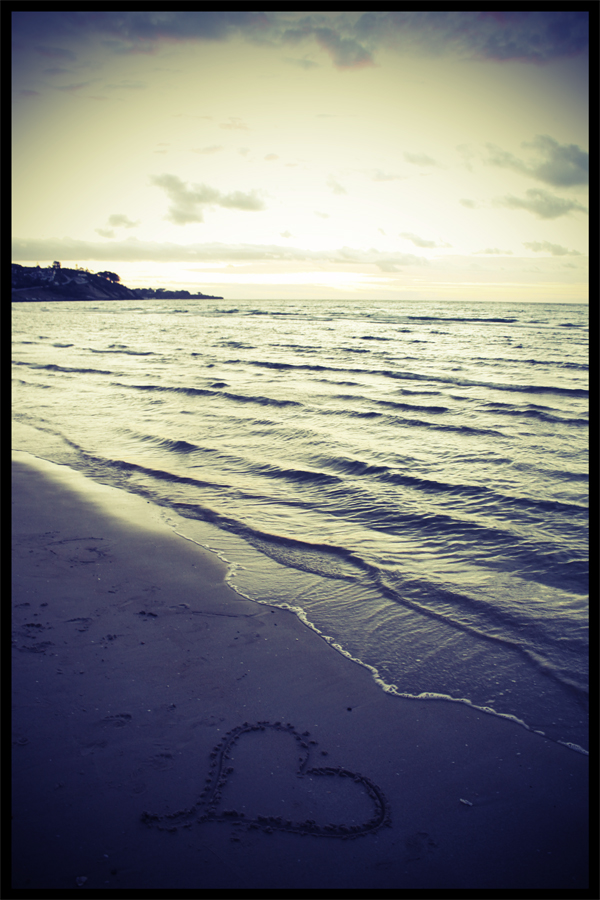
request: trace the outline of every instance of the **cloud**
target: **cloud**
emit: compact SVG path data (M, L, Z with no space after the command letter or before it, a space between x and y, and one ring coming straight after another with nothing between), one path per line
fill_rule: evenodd
M59 59L72 61L76 59L76 55L73 51L63 48L39 45L34 48L38 54L49 58Z
M90 85L93 82L86 82L61 86L54 86L55 90L66 92L75 92L80 90Z
M131 228L135 227L141 223L139 221L135 222L129 219L126 215L122 214L113 214L109 216L108 222L110 226L116 227L120 227Z
M178 225L182 225L194 222L203 222L203 207L210 206L218 206L243 210L261 210L265 208L264 204L254 191L247 193L237 191L230 194L223 194L217 190L206 185L196 185L189 189L176 175L166 174L158 176L151 176L151 183L163 189L171 202L166 219Z
M356 22L353 30L357 38L370 46L385 46L402 51L416 50L438 56L448 54L497 62L512 60L536 63L572 56L585 52L588 45L588 14L584 11L567 12L527 11L514 10L503 12L460 11L386 12L370 12L362 14Z
M116 235L114 228L124 227L125 228L132 228L137 227L140 223L139 221L135 222L131 220L124 214L111 214L108 219L108 224L113 227L109 229L98 228L94 230L101 236L112 240Z
M486 145L490 155L486 160L489 164L514 170L556 187L568 187L587 184L589 180L589 154L583 151L576 145L561 145L548 135L537 135L532 142L520 144L537 152L537 160L527 163L510 153L490 144Z
M516 209L525 209L540 218L551 219L566 215L575 210L586 212L588 210L576 201L560 198L545 191L536 189L526 190L526 199L515 197L510 195L495 201L495 205Z
M200 154L212 154L223 150L224 149L222 145L213 145L202 148L192 148L192 152Z
M346 189L340 184L336 180L332 175L328 177L327 184L334 194L338 195L347 194Z
M155 44L188 41L222 41L240 35L249 39L264 33L268 18L262 13L239 11L123 11L119 10L99 11L46 11L42 9L32 15L29 11L15 13L14 26L15 32L21 40L28 35L47 38L51 36L76 37L81 41L94 35L108 38L113 52L149 52Z
M316 12L274 11L265 12L214 10L136 11L110 10L18 11L13 12L13 27L17 41L61 42L71 38L79 46L87 39L98 36L113 53L153 53L160 45L186 42L223 41L240 38L256 44L284 47L310 41L325 49L338 69L354 69L374 65L374 56L379 49L439 56L443 54L502 63L512 59L537 64L583 54L588 46L588 11L513 10L501 12L489 11L431 11ZM294 64L310 67L309 59Z
M357 264L374 264L383 271L392 272L398 271L398 266L428 265L428 261L422 257L418 257L411 254L384 254L373 249L366 251L353 249L345 246L337 251L335 256L329 255L328 261L333 262L339 262Z
M551 243L547 241L541 242L524 242L524 246L536 252L548 252L553 256L576 255L582 255L577 251L568 249L559 245Z
M285 57L283 60L284 63L300 67L306 70L314 68L319 67L318 63L306 58L299 59L297 58Z
M145 242L132 238L108 244L76 240L65 237L61 239L22 240L15 238L12 245L12 260L21 262L45 260L97 261L104 265L125 262L151 261L156 262L184 262L188 263L251 261L315 262L345 265L375 265L385 272L396 266L429 266L428 260L415 255L398 253L383 253L374 249L364 251L348 247L330 250L316 251L280 245L266 245L203 243L184 245L169 243Z
M437 246L435 242L426 240L414 234L410 233L401 233L400 236L410 241L417 246L425 248L432 248Z
M279 155L272 153L270 154L265 155L264 160L267 161L273 161L279 159Z
M418 154L406 153L403 154L406 161L412 164L420 166L435 166L439 164L430 157L423 153Z
M342 69L357 68L374 65L371 53L363 46L354 39L343 38L331 28L316 28L313 33L317 41L330 55L335 66Z
M464 166L471 172L473 171L472 162L476 155L471 146L467 144L460 144L462 145L457 145L456 149L462 158Z
M513 59L539 63L553 59L574 56L586 50L589 42L589 19L586 11L567 12L526 12L512 11L508 13L481 12L480 21L491 26L479 51L481 56L493 60L502 61Z
M249 130L247 125L238 117L230 117L228 121L219 125L219 127L223 129L244 130Z
M220 194L217 200L215 201L217 205L227 208L234 208L242 210L254 211L258 211L265 208L263 201L257 196L257 192L253 191L246 193L237 191L227 195Z
M274 43L291 44L295 45L303 41L313 40L330 55L335 66L340 69L355 69L374 65L371 51L356 39L344 24L344 14L332 17L330 13L305 15L292 13L292 14L276 14L269 17L271 28L271 39Z
M114 90L139 90L147 88L147 83L136 81L124 81L114 84L105 84L103 89Z
M134 222L122 213L114 213L113 215L108 217L108 224L112 226L112 228L96 228L95 231L101 237L110 238L114 238L116 234L113 229L118 228L135 228L141 223L137 222Z
M487 248L480 251L475 251L475 255L512 255L514 251L508 250L502 250L498 248Z
M116 55L125 55L138 54L153 55L159 50L160 44L154 41L141 39L135 42L131 43L121 40L113 40L107 39L102 42L104 47Z
M466 198L461 198L459 201L460 204L465 207L470 209L474 209L478 208L477 204L473 200Z
M389 173L385 173L378 169L373 176L371 180L378 182L384 182L393 180L397 180L401 178L401 176Z

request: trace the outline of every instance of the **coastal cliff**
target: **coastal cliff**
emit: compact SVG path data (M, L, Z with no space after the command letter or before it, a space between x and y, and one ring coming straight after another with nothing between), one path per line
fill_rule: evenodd
M185 290L170 290L147 288L131 289L120 283L120 278L116 273L108 272L92 273L86 270L64 268L56 261L52 266L46 268L21 266L13 263L11 267L11 298L13 302L103 300L180 299L224 299L200 293L192 294Z

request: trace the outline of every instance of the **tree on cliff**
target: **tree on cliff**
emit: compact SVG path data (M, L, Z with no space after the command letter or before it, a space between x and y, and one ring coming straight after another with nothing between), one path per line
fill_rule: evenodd
M97 273L98 277L102 277L116 283L120 282L120 277L118 274L106 271Z

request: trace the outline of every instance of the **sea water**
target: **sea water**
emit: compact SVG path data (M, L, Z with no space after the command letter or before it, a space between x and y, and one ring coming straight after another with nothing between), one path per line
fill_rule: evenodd
M72 467L101 482L141 494L161 506L165 520L182 535L214 550L230 564L229 582L253 600L291 608L338 649L369 668L383 689L407 696L441 696L514 718L551 739L587 748L588 426L587 307L581 305L386 301L156 301L13 303L13 447Z

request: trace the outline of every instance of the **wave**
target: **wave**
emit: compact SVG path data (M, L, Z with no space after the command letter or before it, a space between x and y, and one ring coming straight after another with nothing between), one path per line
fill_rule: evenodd
M517 564L519 577L555 587L567 583L571 592L585 594L588 588L588 568L583 560L565 559L565 553L550 542L531 544L522 538L509 519L509 528L492 527L470 519L461 519L460 515L431 512L401 512L398 508L377 506L370 497L365 523L371 531L412 533L421 540L439 540L444 534L446 543L460 542L475 545L493 561L501 547L504 557ZM237 534L252 543L257 534L278 544L300 546L306 543L279 535L269 535L240 520L197 502L185 503L156 493L148 482L137 487L128 480L128 488L149 496L153 501L172 508L182 515L206 521ZM79 450L85 458L101 465L104 471L138 473L162 483L229 489L230 485L222 485L118 459L109 459L84 452L71 441L66 441ZM342 479L323 472L286 468L273 465L258 465L253 468L256 474L287 481L292 484L313 484L323 490L331 485L336 489ZM313 568L311 561L303 560L301 567L288 561L284 564L321 574L326 574ZM338 547L334 551L356 561L357 555L346 548ZM346 514L352 499L346 487L342 515ZM406 480L407 476L389 473L388 480ZM513 498L515 503L528 503L527 498ZM315 544L320 549L331 547L324 544ZM370 572L377 568L363 563ZM578 513L583 509L575 507Z
M26 380L13 377L11 382L15 383L20 384L26 387L30 387L35 383L35 387L44 390L54 390L59 389L57 385L50 383L31 382ZM13 413L14 419L19 419L19 414Z
M269 397L240 395L222 391L218 395L237 402L248 403L256 403L262 405L281 407L287 407L291 406L300 407L304 405L298 401L288 400L281 400Z
M529 418L535 418L541 421L556 424L560 424L581 427L588 427L589 423L588 419L582 417L568 418L551 413L538 408L525 407L525 408L511 407L508 405L490 403L486 403L485 406L490 408L491 411L498 414Z
M360 369L349 369L306 363L298 364L261 360L244 360L245 363L259 367L280 370L294 370L325 371L342 372L346 371L353 372L360 372L365 371ZM241 362L240 360L229 360L229 364L235 364Z
M420 395L418 396L427 395L440 395L441 391L421 390L413 390L404 388L400 388L398 392L404 395Z
M565 387L553 385L538 385L508 384L493 382L489 382L432 373L427 374L410 371L394 371L387 369L370 369L327 366L306 363L298 364L259 360L245 360L244 364L279 370L301 370L323 372L333 372L337 374L347 373L371 376L381 376L397 380L435 382L444 384L473 387L481 387L494 390L530 393L552 393L576 397L587 397L589 393L587 389ZM227 363L233 365L240 363L240 360L230 359Z
M140 472L160 481L199 487L215 487L226 486L192 477L180 475L163 469L157 469L128 461L101 457L88 453L73 442L67 441L87 458L92 459L111 469ZM319 485L338 484L342 481L339 477L320 471L286 468L270 464L256 464L247 466L248 471L260 476L283 479L296 484L313 483ZM156 445L173 452L187 454L197 452L218 452L191 444L185 441L145 436L140 436L140 440L152 442ZM211 510L211 522L219 515Z
M441 431L446 431L466 435L480 435L500 437L504 436L502 432L489 428L479 428L472 426L427 421L371 411L355 411L344 409L313 410L318 414L328 416L335 415L356 418L376 418L387 419L391 423L412 427L421 427ZM384 401L373 401L382 403Z
M285 468L275 465L269 464L255 464L249 466L249 471L257 475L275 478L283 478L297 484L308 483L313 483L321 485L326 484L340 484L343 480L336 476L331 475L321 471L316 471Z
M199 453L216 455L221 463L227 461L242 465L246 471L258 476L284 479L293 483L338 484L344 480L332 472L355 478L364 478L416 489L431 495L448 495L460 498L478 498L488 502L493 501L499 508L519 508L538 512L568 514L587 519L588 507L579 504L517 496L501 493L483 485L450 483L406 474L385 465L377 465L356 459L318 455L315 459L315 469L293 468L270 464L249 463L242 457L225 456L220 450L200 446L181 439L166 438L154 435L148 435L121 429L123 433L129 434L137 440L150 443L165 450L179 454ZM167 480L177 477L163 471L161 478Z
M414 321L435 322L483 323L500 324L509 324L517 322L519 319L512 317L458 317L414 316L408 316L407 318Z
M177 440L175 439L155 438L149 437L142 437L141 440L147 440L152 442L156 445L171 452L189 454L203 451L203 448L181 439Z
M449 411L448 407L442 406L421 405L404 403L393 401L375 401L378 405L390 408L400 409L412 411L427 412L433 414L442 414Z
M393 340L393 338L380 336L368 335L363 335L354 339L364 340L387 341Z
M370 402L380 406L392 409L406 410L417 412L425 412L437 415L449 412L449 408L445 406L423 405L412 403L404 403L397 401L391 401L370 399ZM343 412L350 412L347 405L349 403L363 403L365 398L361 395L353 394L332 394L330 398L345 405ZM361 387L350 382L349 386ZM348 384L340 381L338 384ZM331 411L327 408L326 412Z
M325 457L320 460L323 468L330 468L348 475L373 478L386 482L419 489L428 493L438 494L442 493L463 497L478 497L497 502L502 505L521 507L546 512L561 512L587 517L589 511L586 506L554 500L537 499L504 494L482 485L464 484L456 484L418 477L398 472L387 466L369 464L356 459Z
M139 356L149 356L158 355L153 351L139 351L128 349L103 349L103 350L91 348L87 348L89 352L100 354L121 354ZM64 345L68 347L73 345Z
M589 371L589 365L586 363L578 363L548 359L544 360L532 359L520 359L513 357L504 357L496 356L492 358L488 357L477 357L473 356L471 362L480 362L487 366L494 367L500 367L508 364L513 366L518 365L553 368L570 368L585 371ZM523 345L518 345L517 349Z
M390 573L345 546L297 539L264 531L238 519L196 502L182 502L171 497L166 499L147 485L140 486L128 481L128 489L135 491L187 518L209 522L240 537L279 564L323 577L353 582L365 578L382 594L393 601L435 618L454 628L473 633L482 638L514 646L527 656L531 656L518 634L522 624L518 611L507 615L492 607L485 601L431 582ZM150 475L158 480L203 486L205 482L119 460L105 460L85 454L89 459L97 459L105 467ZM439 532L440 520L448 517L429 517L429 528ZM510 626L501 637L493 625L500 621ZM578 561L572 560L567 564L572 568L582 565ZM532 560L537 559L537 551L529 553ZM487 532L491 530L475 526L475 530ZM514 543L514 535L506 534L507 539ZM581 573L572 572L574 580ZM493 536L498 540L498 531Z
M252 309L244 313L244 315L253 316L267 316L290 317L295 317L298 313L294 310L289 312L285 310L268 310Z
M548 476L554 480L564 479L567 482L575 481L588 483L589 479L589 475L587 471L583 472L579 472L568 470L549 468L539 465L511 460L510 463L512 467L518 470L539 475Z
M238 402L281 407L292 406L302 406L301 402L290 400L281 400L274 398L259 396L234 394L219 390L213 390L206 388L202 388L166 386L151 384L144 385L128 384L117 382L113 382L117 386L134 390L182 394L189 396L205 396L219 398L226 398Z
M517 384L511 385L433 374L425 374L413 372L402 372L387 370L333 367L315 364L297 364L267 361L250 360L246 363L259 367L280 370L303 370L319 372L349 373L353 374L382 376L396 380L435 382L452 385L482 387L499 391L511 391L521 393L546 393L577 397L588 397L590 391L580 388L571 388L554 385L529 385ZM44 364L22 361L15 361L15 365L25 365L38 369L87 374L112 374L111 371L88 368L62 366L55 364ZM296 401L232 394L220 394L238 402L252 402L277 405L303 405ZM149 385L120 385L145 390L175 391L192 394L211 393L203 389ZM143 356L154 355L152 351L146 352L120 350L120 352ZM239 364L241 360L229 360L228 364ZM111 352L93 350L90 352Z
M160 469L156 469L123 460L100 457L85 451L72 441L67 440L68 444L79 450L82 456L86 459L99 464L110 471L123 471L127 473L138 472L152 477L160 482L188 485L194 487L219 487L215 483L188 476L183 476ZM175 502L170 500L157 498L154 492L149 491L142 486L131 487L134 491L143 495L152 496L156 502L163 506L175 506ZM219 518L218 514L198 504L198 509L207 511L207 521L215 521Z
M564 639L547 628L542 621L535 621L526 608L490 605L486 598L451 589L447 586L419 578L406 578L386 572L381 572L381 583L391 597L401 597L406 604L417 608L424 613L462 630L471 631L486 639L517 644L564 643ZM586 648L580 638L572 640L572 648L584 653ZM521 641L521 635L527 632L527 641ZM511 641L508 635L514 635ZM497 633L500 629L502 636Z
M22 361L14 361L14 365L25 365L33 369L42 370L64 372L86 374L97 374L110 375L115 374L111 371L90 368L72 367L62 366L55 364L44 364Z
M517 364L564 368L569 368L579 370L588 371L590 366L586 363L578 363L567 361L551 360L519 359ZM495 361L515 363L515 359L509 359L505 360L493 360Z
M419 380L434 381L461 386L483 387L494 390L522 392L527 393L553 393L571 396L587 397L589 393L587 389L572 388L550 385L530 385L516 384L510 385L502 383L488 382L449 376L442 377L438 375L427 375L411 372L401 373L389 371L375 371L368 374L381 374L391 378L403 380Z

